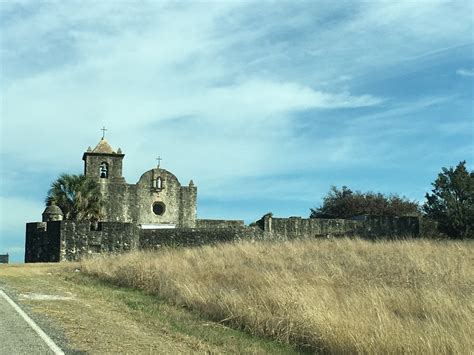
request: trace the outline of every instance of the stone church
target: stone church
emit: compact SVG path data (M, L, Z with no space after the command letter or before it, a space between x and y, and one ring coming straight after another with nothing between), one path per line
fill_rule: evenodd
M187 186L182 186L175 175L164 169L157 167L143 173L136 184L130 184L126 182L122 174L122 167L124 156L120 148L116 152L103 137L94 149L88 148L82 158L84 162L84 175L98 182L103 195L105 204L103 222L130 222L138 224L143 228L159 228L194 227L196 219L196 205L197 189L191 180Z
M382 236L419 236L419 222L417 217L375 217L367 216L362 219L336 220L294 217L286 218L273 218L271 214L267 214L247 227L242 220L228 220L196 219L197 188L191 180L187 186L182 186L174 174L158 166L143 173L136 184L128 184L121 173L124 156L120 148L115 151L103 137L94 149L88 148L82 158L84 162L84 175L98 182L104 201L103 217L97 224L87 221L63 220L63 214L60 208L54 205L47 206L42 215L42 222L31 222L26 224L25 252L25 262L45 262L74 261L93 254L108 253L116 254L136 250L155 250L167 246L194 246L239 240L275 238L279 239L307 237L350 236L355 235L371 238Z

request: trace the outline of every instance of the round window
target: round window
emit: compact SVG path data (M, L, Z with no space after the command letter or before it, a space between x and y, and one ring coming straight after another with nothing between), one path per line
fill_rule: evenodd
M165 205L161 202L155 202L152 207L154 214L159 215L163 215L165 211Z

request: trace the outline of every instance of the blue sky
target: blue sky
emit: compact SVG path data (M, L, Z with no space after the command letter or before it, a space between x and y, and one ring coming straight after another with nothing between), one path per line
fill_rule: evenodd
M309 208L317 206L332 185L346 185L355 190L396 193L421 202L441 168L466 160L472 171L474 154L473 93L474 68L473 7L471 1L423 1L202 2L50 1L0 1L1 79L1 118L0 253L9 252L14 262L23 260L25 222L41 220L44 198L51 182L62 172L79 173L83 172L82 152L100 141L102 125L108 126L107 139L116 150L119 146L125 154L124 175L129 183L135 183L143 172L154 167L158 154L164 158L161 166L175 173L183 184L193 179L198 188L198 218L237 218L251 222L270 210L277 216L309 215Z

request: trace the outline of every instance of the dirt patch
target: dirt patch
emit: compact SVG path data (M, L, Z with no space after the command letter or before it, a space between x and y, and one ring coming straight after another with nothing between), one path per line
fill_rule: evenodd
M45 294L31 293L28 293L24 294L20 294L19 297L20 300L27 300L48 301L63 301L74 300L75 298L72 294L68 296L57 295Z

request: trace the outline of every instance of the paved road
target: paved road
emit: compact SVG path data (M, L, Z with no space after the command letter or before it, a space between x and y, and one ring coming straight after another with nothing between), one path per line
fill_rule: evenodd
M45 341L7 300L4 293L0 289L0 354L10 354L14 355L27 354L62 354L56 350L56 353Z

